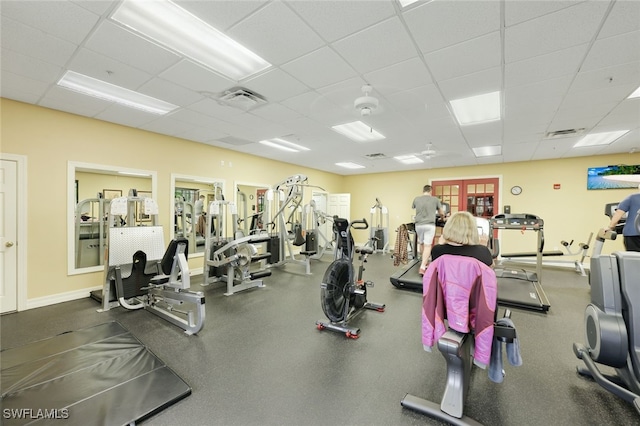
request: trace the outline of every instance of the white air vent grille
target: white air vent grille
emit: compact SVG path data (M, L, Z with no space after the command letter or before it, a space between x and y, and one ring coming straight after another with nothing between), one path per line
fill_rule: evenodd
M220 104L238 108L247 111L266 104L267 100L262 96L245 88L239 87L235 87L226 91L221 95L217 99Z
M545 135L544 139L556 139L569 137L573 137L581 135L585 130L585 128L580 128L578 129L569 129L547 132Z
M381 153L374 153L370 154L366 154L365 157L369 159L381 159L388 158L385 154Z

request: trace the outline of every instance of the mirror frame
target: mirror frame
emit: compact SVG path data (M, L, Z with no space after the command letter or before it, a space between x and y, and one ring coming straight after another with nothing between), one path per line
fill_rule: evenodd
M116 175L119 173L129 173L146 175L151 178L152 198L156 199L157 189L157 171L138 169L109 165L72 161L68 161L67 174L67 273L69 276L104 271L104 265L100 265L82 268L77 268L75 264L75 212L76 208L75 177L77 171L89 170L93 171L102 172L107 175Z
M176 181L181 181L210 184L218 183L222 185L222 193L226 198L226 180L222 178L217 178L182 174L178 173L171 173L170 201L171 200L168 212L168 217L173 218L175 213L174 208L174 204L176 185ZM204 252L197 252L194 250L189 250L189 258L204 257ZM173 224L173 219L169 220L170 227L169 231L170 239L171 241L175 236L175 230Z

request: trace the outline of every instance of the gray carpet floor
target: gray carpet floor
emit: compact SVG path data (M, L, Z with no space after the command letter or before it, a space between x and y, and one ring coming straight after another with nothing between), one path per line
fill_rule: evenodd
M370 301L386 304L386 312L364 311L351 322L361 329L361 337L355 341L337 333L316 330L315 321L324 318L320 302L320 282L331 258L311 261L312 275L305 275L303 265L291 264L275 269L273 275L265 279L266 287L249 290L227 297L222 287L214 285L203 289L206 296L206 326L197 336L187 336L178 328L149 312L115 309L98 314L98 303L89 298L1 316L1 349L19 346L65 332L117 320L192 387L193 394L143 423L153 425L416 425L441 423L402 407L399 402L408 393L439 403L444 388L445 360L437 351L429 354L422 349L420 317L421 293L395 289L388 278L397 270L388 255L377 254L370 257L365 276L376 284L368 293ZM520 368L505 364L506 376L502 384L491 383L485 370L474 368L465 414L486 425L623 425L640 424L640 420L632 406L602 389L597 384L576 374L576 366L580 364L573 354L572 342L583 342L583 311L590 299L587 279L570 270L544 269L543 285L552 306L547 314L513 308L512 318L518 330L524 363ZM199 277L194 277L192 289L201 289ZM87 419L87 424L100 424L99 419Z

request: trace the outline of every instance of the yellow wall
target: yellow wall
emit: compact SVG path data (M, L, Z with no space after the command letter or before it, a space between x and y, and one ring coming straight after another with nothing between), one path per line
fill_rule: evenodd
M173 196L170 190L172 173L225 179L225 198L232 200L235 181L274 184L291 175L301 173L308 176L310 184L320 186L330 193L351 193L351 218L370 217L370 209L377 196L390 212L390 247L395 243L395 229L402 223L410 222L413 212L411 202L421 191L422 186L434 179L497 176L502 178L501 205L510 204L513 212L537 214L545 220L546 248L553 249L562 240L585 242L588 234L609 223L603 212L605 203L619 201L634 190L586 191L586 167L623 163L640 164L640 156L627 154L542 161L350 176L346 177L135 129L9 100L1 99L1 152L27 156L27 205L28 243L27 298L31 299L76 291L102 285L102 272L67 276L67 231L66 227L67 207L67 162L72 161L158 171L158 192L155 197L160 207L160 220L167 234L172 219L161 213L171 211ZM514 233L509 251L531 251L529 243L518 246L521 235ZM523 186L523 194L515 198L508 191L513 184ZM620 240L605 246L605 252L623 249ZM560 183L563 189L553 190L553 183ZM308 190L305 202L312 196Z
M336 175L188 141L5 99L1 99L1 152L27 156L27 228L28 241L27 298L31 299L102 286L102 272L67 276L67 234L66 223L67 171L68 161L110 165L126 168L151 170L158 172L158 194L154 194L160 208L160 224L164 226L167 240L172 219L162 213L170 211L173 205L171 190L171 173L226 179L225 198L233 200L234 181L276 183L289 176L302 173L308 176L310 184L321 186L331 192L342 192L343 177ZM225 167L221 166L221 160L225 160Z
M497 176L502 178L500 205L496 212L503 213L503 205L511 205L511 213L529 213L537 215L544 220L545 251L557 249L562 250L561 240L574 241L573 251L578 250L578 243L586 242L591 232L595 235L600 228L608 225L609 220L604 214L605 204L619 201L637 190L631 189L601 190L586 190L587 168L615 164L640 164L640 155L621 154L617 155L580 157L564 159L423 170L409 172L372 174L345 177L345 192L351 192L351 217L370 217L370 209L377 197L390 211L390 247L395 243L394 231L400 224L410 222L414 211L411 207L414 197L421 194L423 186L434 180ZM502 233L502 246L505 252L535 252L537 235L533 232L506 231ZM622 237L616 241L605 244L603 254L618 250L623 250ZM522 195L515 196L510 193L510 188L516 184L523 188ZM561 190L552 189L555 183L561 184ZM558 256L557 260L569 260Z

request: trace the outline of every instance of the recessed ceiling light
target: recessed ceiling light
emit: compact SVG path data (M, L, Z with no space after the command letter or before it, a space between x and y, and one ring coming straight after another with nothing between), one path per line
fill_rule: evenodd
M151 113L163 115L178 108L178 106L113 84L71 71L67 71L57 83L60 86L80 93L145 111Z
M363 166L355 163L349 162L338 162L340 163L335 163L335 165L346 168L351 169L357 169L366 168Z
M640 98L640 87L638 87L634 92L629 95L627 99L629 99Z
M380 133L368 125L361 121L356 121L354 122L347 123L340 125L332 126L332 129L337 132L342 134L352 140L359 142L365 142L385 139L385 136Z
M404 164L416 164L423 163L424 161L415 155L404 155L400 156L395 156L394 159Z
M177 52L229 78L238 81L268 68L272 65L259 56L194 15L170 1L148 1L124 0L112 15L111 19L167 48Z
M499 145L495 146L489 146L472 148L474 153L476 157L483 157L490 156L501 155L501 147L502 146Z
M582 147L591 146L606 145L610 144L624 135L630 131L628 130L619 130L621 131L605 132L588 134L575 144L573 147Z
M466 125L477 124L499 120L501 118L500 95L500 91L489 93L450 101L455 117L460 125Z
M398 0L398 1L403 8L408 6L420 0Z
M290 142L280 138L274 138L272 139L259 141L259 143L286 151L292 152L309 151L309 148Z

